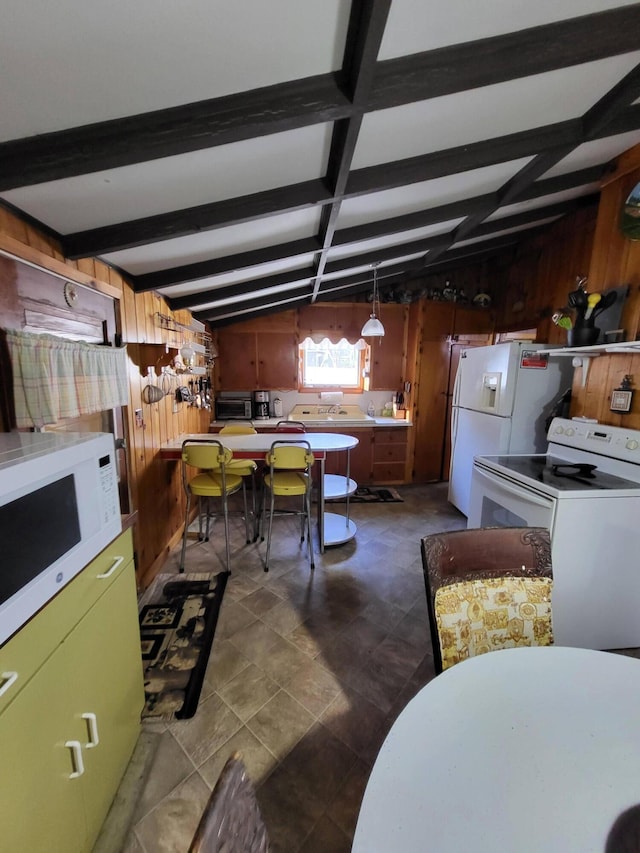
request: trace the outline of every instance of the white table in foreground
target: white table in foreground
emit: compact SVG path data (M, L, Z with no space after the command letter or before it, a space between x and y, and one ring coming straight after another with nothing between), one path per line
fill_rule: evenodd
M325 546L341 544L353 538L356 532L356 526L349 516L325 512L324 505L325 497L337 497L340 493L334 490L325 496L326 480L331 484L338 478L332 475L325 476L325 459L328 452L345 450L349 451L358 444L358 439L348 435L333 433L311 433L297 434L284 432L280 433L233 434L198 434L184 435L162 446L159 453L160 457L169 460L180 460L183 441L189 439L205 440L209 439L222 441L238 458L264 459L264 455L269 451L273 442L277 440L293 441L297 439L308 441L317 461L320 471L317 481L317 511L320 552L324 552ZM350 494L355 490L356 484L347 477L345 488Z
M398 717L380 750L367 785L354 837L353 853L460 853L465 850L512 853L602 853L609 830L619 813L640 801L640 661L611 653L564 647L533 647L492 652L455 665L424 687Z

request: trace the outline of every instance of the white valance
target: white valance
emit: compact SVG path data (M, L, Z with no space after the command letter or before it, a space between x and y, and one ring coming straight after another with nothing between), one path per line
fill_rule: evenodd
M17 428L40 427L53 424L64 418L72 418L128 404L128 379L126 347L116 348L71 340L45 334L37 334L7 329L6 334L13 376L16 423Z

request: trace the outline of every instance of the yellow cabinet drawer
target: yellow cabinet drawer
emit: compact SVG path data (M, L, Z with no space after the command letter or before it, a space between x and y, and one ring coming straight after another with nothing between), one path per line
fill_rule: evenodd
M119 536L73 579L8 641L0 649L0 711L10 703L42 664L70 632L86 612L100 597L129 564L133 558L131 530L126 530Z

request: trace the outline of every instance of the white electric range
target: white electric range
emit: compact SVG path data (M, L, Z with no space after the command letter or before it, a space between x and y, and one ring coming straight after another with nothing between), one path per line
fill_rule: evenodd
M586 421L554 418L547 433L548 443L547 454L488 456L474 457L468 527L497 527L538 526L548 528L551 534L554 586L552 602L555 644L598 649L640 647L640 432Z

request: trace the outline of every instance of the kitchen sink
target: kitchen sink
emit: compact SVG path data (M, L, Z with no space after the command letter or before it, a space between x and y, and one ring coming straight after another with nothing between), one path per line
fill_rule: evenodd
M298 421L311 424L336 423L355 425L374 421L375 419L369 416L358 406L349 405L341 406L295 405L288 416L288 420Z

